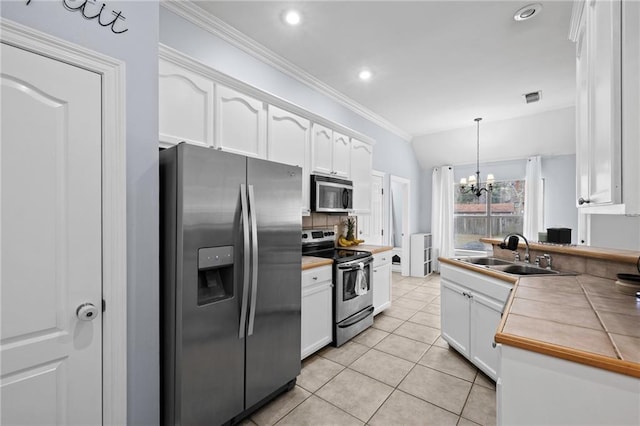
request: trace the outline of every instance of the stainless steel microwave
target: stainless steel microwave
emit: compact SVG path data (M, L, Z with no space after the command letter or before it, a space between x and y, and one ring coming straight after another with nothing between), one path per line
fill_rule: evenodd
M353 185L351 181L342 179L317 175L311 175L311 212L336 213L347 213L352 211L353 207Z

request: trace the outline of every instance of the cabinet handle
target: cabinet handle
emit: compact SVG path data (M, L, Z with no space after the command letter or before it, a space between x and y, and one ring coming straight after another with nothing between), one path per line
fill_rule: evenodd
M585 199L582 197L581 196L578 200L578 203L579 205L588 204L591 202L589 199Z
M314 280L318 280L318 278L319 277L315 276L311 278Z
M492 347L495 348L497 347L495 346L497 346L495 341L493 342L492 343Z

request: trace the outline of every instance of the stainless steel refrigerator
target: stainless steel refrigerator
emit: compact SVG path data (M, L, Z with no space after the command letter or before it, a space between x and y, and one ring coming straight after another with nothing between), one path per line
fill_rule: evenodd
M286 389L291 389L300 370L301 260L301 172L300 168L182 143L160 152L161 282L161 404L163 424L216 425L238 419Z

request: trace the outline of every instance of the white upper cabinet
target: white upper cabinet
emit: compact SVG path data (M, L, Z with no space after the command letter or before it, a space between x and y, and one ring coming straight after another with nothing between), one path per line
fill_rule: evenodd
M333 131L326 127L316 123L313 124L312 149L312 172L321 173L332 175L333 173L332 165L333 141Z
M214 82L201 75L166 60L160 58L159 63L159 139L161 144L165 146L174 145L183 141L196 145L212 147L214 139Z
M267 148L267 159L274 161L301 167L303 171L302 176L302 191L303 197L302 214L309 214L309 186L310 186L308 153L310 144L311 124L309 120L274 106L268 105Z
M262 158L266 158L266 114L263 102L254 98L224 86L218 85L216 86L215 141L214 146L219 149L243 155Z
M351 179L353 182L353 208L356 214L370 214L371 210L372 182L372 162L373 150L371 145L352 138L351 143Z
M350 178L351 159L351 142L348 136L338 133L327 127L314 123L312 135L312 155L311 159L312 167L312 172L338 177L346 179Z
M349 137L334 131L333 134L333 152L332 156L333 162L333 172L334 176L347 179L351 177L351 142Z
M640 160L640 150L638 146L638 115L640 111L638 96L638 65L639 61L638 30L640 19L637 2L606 1L597 0L584 3L579 27L576 32L577 97L576 108L577 134L577 205L587 213L640 214L640 198L638 186L640 175L637 165Z

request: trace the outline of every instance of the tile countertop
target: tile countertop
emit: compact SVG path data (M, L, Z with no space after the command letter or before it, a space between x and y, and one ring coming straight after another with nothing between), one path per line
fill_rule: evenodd
M496 342L640 378L640 303L635 296L620 293L615 288L614 280L583 274L575 276L554 276L519 277L516 282L505 308L503 317L495 337ZM443 262L475 271L485 273L486 269L451 259L442 259ZM492 276L513 282L515 277L493 271Z
M330 259L310 256L302 256L302 270L305 270L332 264L334 262ZM350 247L337 247L337 248L349 250L357 250L368 251L374 254L392 250L392 246L365 245L361 244L356 246Z

